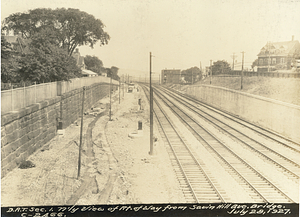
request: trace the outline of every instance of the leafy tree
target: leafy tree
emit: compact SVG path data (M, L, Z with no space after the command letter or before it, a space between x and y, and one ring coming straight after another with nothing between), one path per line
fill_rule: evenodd
M21 67L19 71L21 77L23 81L28 81L26 80L34 81L39 83L44 82L50 82L62 80L69 80L70 78L79 77L81 76L80 69L76 65L76 60L72 57L68 55L67 51L57 46L56 42L56 37L55 32L53 32L49 29L45 29L41 31L32 35L29 45L30 52L20 59L20 65Z
M107 77L112 77L112 79L117 80L121 79L120 78L118 75L118 70L120 69L114 66L110 67L112 68L106 68L107 72Z
M92 71L100 75L101 75L101 71L105 71L104 66L103 68L103 63L98 57L94 56L93 56L88 55L84 57L84 62L86 66L87 69Z
M183 76L185 81L189 83L193 83L201 79L202 77L202 73L198 67L193 67L191 68L190 68L186 70L181 71L181 75Z
M252 64L251 67L254 71L254 67L258 66L258 59L255 59Z
M37 8L24 13L16 13L11 15L4 20L2 30L13 30L15 34L21 34L23 38L29 38L45 29L50 29L56 36L56 42L61 48L66 49L70 57L77 46L88 45L93 48L93 46L100 40L100 46L107 44L110 37L103 29L105 27L101 20L95 18L94 16L80 10L69 8L70 9L61 8L55 9Z
M212 74L214 75L223 74L221 73L225 74L231 71L231 69L230 65L227 61L223 60L218 60L218 61L213 63L212 68Z
M18 73L19 65L18 61L19 57L17 52L13 49L12 45L8 42L6 40L4 37L1 37L1 81L4 83L15 83L20 81L20 77Z

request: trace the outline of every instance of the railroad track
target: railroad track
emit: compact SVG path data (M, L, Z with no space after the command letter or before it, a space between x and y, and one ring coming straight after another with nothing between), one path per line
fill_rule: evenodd
M196 159L192 150L188 146L172 122L168 117L156 100L154 106L154 113L160 126L161 132L163 132L164 137L168 144L172 153L170 158L176 174L184 195L188 203L221 203L225 202L224 195L225 193L218 190L217 185L209 176L205 170L203 169L204 163ZM143 86L145 93L148 91ZM146 94L146 95L148 99L148 95Z
M228 135L232 138L240 142L250 149L255 152L265 160L269 161L274 164L289 177L289 178L297 183L299 182L300 167L299 163L294 160L287 157L269 147L261 142L258 141L243 133L236 127L232 127L232 119L228 124L215 117L208 111L203 110L202 107L200 107L191 103L187 100L180 98L173 94L168 91L167 94L171 97L175 99L183 105L188 109L197 115L204 119L217 128ZM289 147L291 151L295 151L295 155L298 155L298 150L293 148L287 145L284 146ZM299 162L300 155L296 157Z
M289 149L295 152L300 153L300 144L285 137L281 135L261 127L239 117L233 115L225 111L220 110L213 107L193 98L178 91L174 90L173 89L164 87L165 88L160 88L166 90L167 90L174 96L176 92L177 97L179 96L190 106L196 106L203 111L206 111L213 112L244 127L249 129L264 137L276 142Z
M212 134L201 126L182 110L177 107L160 94L159 92L155 91L156 97L160 97L164 102L186 125L193 133L196 138L217 158L223 163L224 167L235 179L240 180L240 183L253 199L258 202L288 202L286 203L295 202L290 197L277 187L270 181L263 176L260 172L256 170L231 150L228 147Z

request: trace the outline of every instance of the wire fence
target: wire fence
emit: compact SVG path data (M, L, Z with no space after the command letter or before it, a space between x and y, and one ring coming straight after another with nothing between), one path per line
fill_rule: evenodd
M65 93L84 86L89 86L96 83L110 83L110 77L97 76L95 77L87 77L71 79L70 81L62 81L46 83L39 84L35 84L31 86L26 86L14 89L12 84L11 89L7 90L1 91L1 115L12 111L16 111L22 108L24 108L30 105L41 102L47 99L53 98L61 95ZM112 84L118 84L118 81L112 80Z

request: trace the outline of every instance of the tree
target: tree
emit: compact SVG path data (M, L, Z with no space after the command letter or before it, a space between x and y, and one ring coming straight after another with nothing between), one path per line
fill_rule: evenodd
M15 83L20 81L20 77L18 73L19 66L18 59L21 58L17 55L21 55L15 51L10 43L6 41L5 37L1 37L1 81L4 83Z
M181 75L183 76L185 81L189 83L193 83L201 79L202 77L202 73L198 67L192 67L186 70L181 71Z
M103 62L98 58L99 57L93 56L88 55L84 57L84 62L86 66L87 69L92 71L98 74L99 75L101 75L101 72L105 70L103 66Z
M103 29L105 27L101 20L95 18L94 16L80 10L71 8L67 9L63 8L55 9L38 8L24 13L16 13L11 15L4 20L2 30L7 30L8 31L13 30L15 34L21 34L23 38L27 39L45 29L50 29L56 36L56 42L61 48L66 49L70 57L77 46L88 45L93 48L93 46L100 40L100 46L107 44L110 37Z
M46 82L50 82L62 80L69 80L70 78L79 77L81 76L80 69L76 65L76 61L73 57L68 55L67 51L57 46L55 32L53 32L49 29L45 29L41 31L32 35L29 45L30 52L22 57L19 62L20 62L20 66L19 73L23 81L34 81L39 83Z
M107 72L107 77L112 77L112 79L117 80L118 80L121 78L117 75L118 73L119 68L118 68L114 66L110 67L112 68L106 68Z
M258 59L255 59L252 64L251 67L254 72L254 68L258 66Z
M213 63L212 68L212 74L214 75L223 74L221 73L225 74L231 71L231 69L230 65L227 61L223 60L218 60L218 61Z

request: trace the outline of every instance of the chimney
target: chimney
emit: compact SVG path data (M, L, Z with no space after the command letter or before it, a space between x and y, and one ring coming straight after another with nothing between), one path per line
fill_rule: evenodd
M294 41L294 35L292 35L292 41Z

